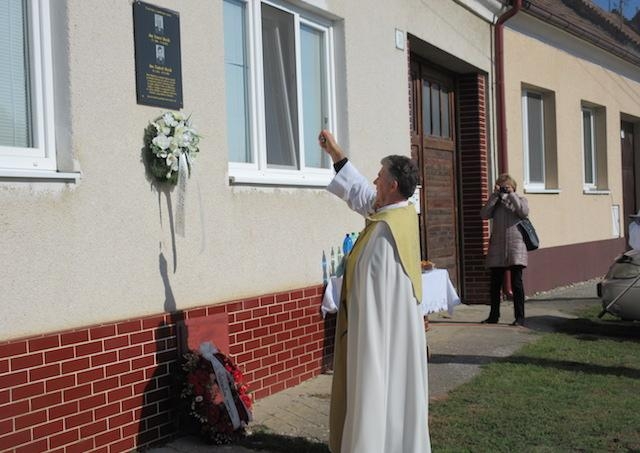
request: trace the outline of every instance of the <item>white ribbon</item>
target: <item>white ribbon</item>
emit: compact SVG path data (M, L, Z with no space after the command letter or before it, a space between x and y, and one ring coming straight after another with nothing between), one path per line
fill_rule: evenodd
M210 342L203 342L200 346L199 350L203 357L210 361L214 371L218 385L223 395L224 403L234 428L234 430L239 428L241 424L240 418L233 397L229 383L233 381L233 376L229 373L221 362L214 356L219 350Z
M185 236L185 203L187 180L189 176L189 168L186 153L182 152L179 157L178 178L177 206L176 209L176 233L183 237Z

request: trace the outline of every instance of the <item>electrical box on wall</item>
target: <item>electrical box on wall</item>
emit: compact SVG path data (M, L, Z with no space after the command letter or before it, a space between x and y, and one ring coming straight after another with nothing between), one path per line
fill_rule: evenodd
M397 29L395 29L395 44L396 48L400 50L404 50L405 46L405 35L404 31Z
M616 204L611 206L612 222L612 237L621 237L620 218L620 206Z

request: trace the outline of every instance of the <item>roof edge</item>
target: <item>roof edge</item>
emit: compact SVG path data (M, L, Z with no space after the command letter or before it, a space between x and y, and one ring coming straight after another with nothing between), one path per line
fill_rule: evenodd
M539 19L544 21L602 49L632 64L640 67L640 52L636 54L630 51L622 45L616 45L603 39L597 34L585 29L580 26L570 22L551 11L534 3L530 0L523 1L523 11ZM576 0L591 9L596 13L601 13L595 10L595 5L588 3L583 0ZM626 36L629 34L617 26L616 31ZM606 20L609 27L616 27L611 21ZM634 39L634 44L640 47L640 42L636 43ZM601 15L604 21L607 18L603 15Z

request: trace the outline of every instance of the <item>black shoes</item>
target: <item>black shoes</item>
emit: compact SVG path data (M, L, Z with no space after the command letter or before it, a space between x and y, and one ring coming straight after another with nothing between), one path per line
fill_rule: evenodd
M496 324L498 323L498 319L488 318L480 322L483 324Z
M509 324L512 326L519 326L524 327L525 323L524 319L518 319ZM481 321L481 324L496 324L498 323L498 319L490 318L484 319L486 320Z

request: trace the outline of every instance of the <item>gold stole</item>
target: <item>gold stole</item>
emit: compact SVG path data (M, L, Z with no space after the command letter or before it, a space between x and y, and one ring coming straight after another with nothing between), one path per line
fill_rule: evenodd
M346 259L346 263L342 286L339 309L337 315L334 348L334 368L330 412L330 433L329 446L332 453L340 453L342 436L346 411L347 334L348 324L348 296L351 290L357 262L368 241L377 222L383 221L388 225L392 234L404 272L411 280L415 298L420 303L422 296L422 283L420 261L418 222L415 208L411 205L405 207L386 210L371 216L367 220L365 229L361 232L353 248Z

